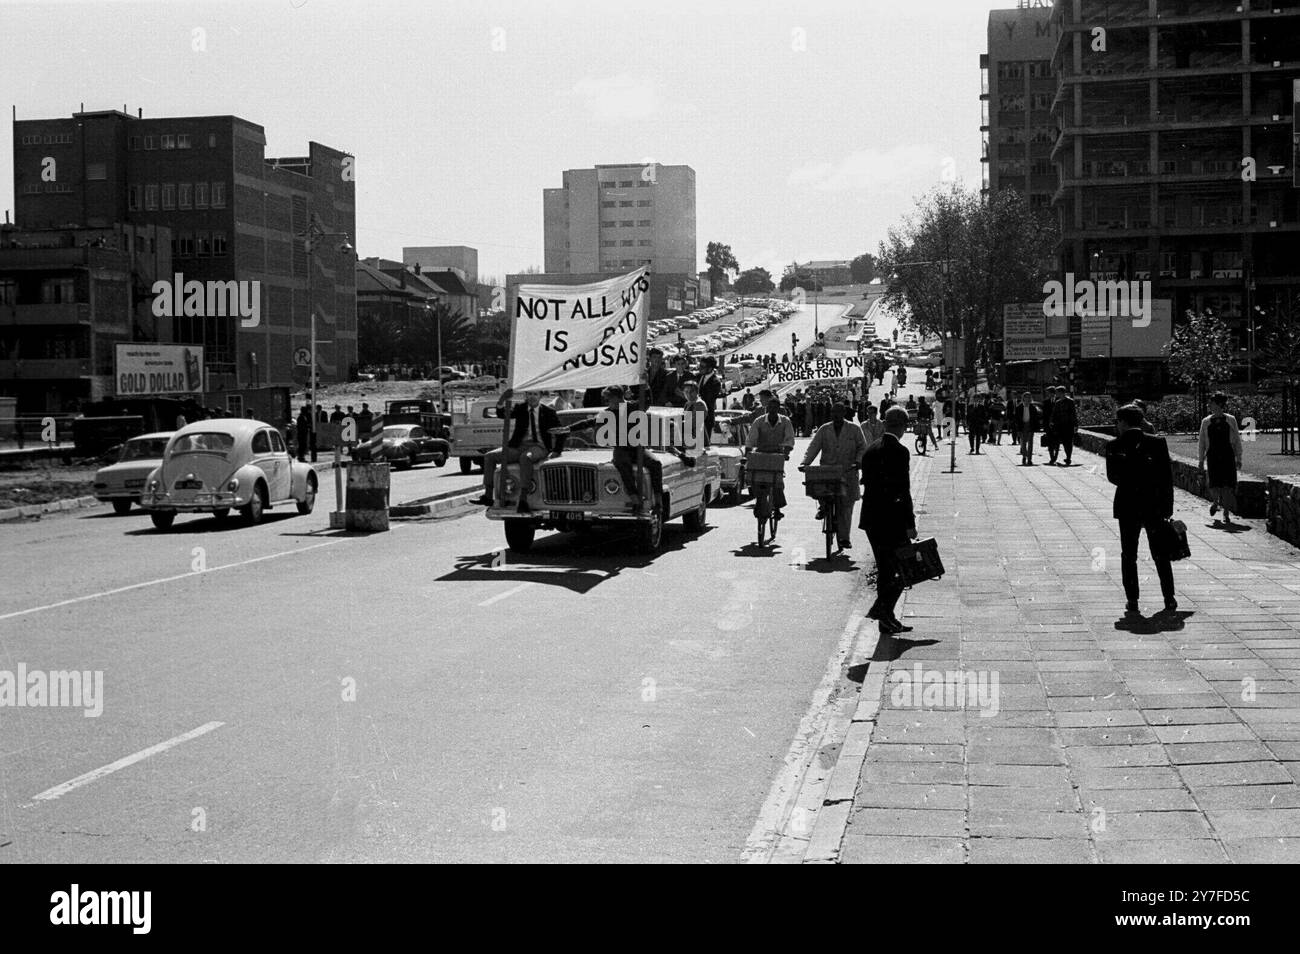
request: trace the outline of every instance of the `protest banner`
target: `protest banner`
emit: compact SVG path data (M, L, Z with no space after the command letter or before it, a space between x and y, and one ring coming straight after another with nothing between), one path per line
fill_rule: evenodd
M834 358L819 358L806 361L784 362L777 366L773 376L773 383L778 384L818 381L849 380L863 378L865 370L865 360L860 356L847 356Z

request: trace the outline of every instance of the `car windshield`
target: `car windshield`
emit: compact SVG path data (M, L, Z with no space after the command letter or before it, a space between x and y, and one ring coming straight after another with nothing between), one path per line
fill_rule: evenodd
M407 437L410 431L410 427L393 426L383 428L382 437L386 439L401 439Z
M159 459L163 457L167 442L167 438L157 438L155 439L142 439L130 440L124 446L119 461L125 461L155 459Z
M172 455L187 453L204 452L226 454L234 447L235 439L233 435L219 432L193 432L181 436L177 438L172 448Z

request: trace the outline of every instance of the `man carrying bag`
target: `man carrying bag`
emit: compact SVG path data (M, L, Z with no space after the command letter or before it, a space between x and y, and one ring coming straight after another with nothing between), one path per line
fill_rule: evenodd
M910 487L910 456L900 439L907 430L909 418L904 407L889 407L884 416L885 433L878 442L867 448L861 459L863 494L860 527L866 532L877 566L877 599L867 613L868 617L878 621L881 633L890 635L911 630L895 617L895 607L903 589L895 551L917 537Z
M1177 610L1171 560L1171 528L1168 522L1173 513L1173 480L1171 460L1165 439L1143 432L1144 414L1138 406L1130 404L1120 408L1117 414L1117 436L1106 448L1107 479L1116 486L1112 515L1119 521L1121 544L1121 570L1126 599L1126 615L1138 614L1139 584L1137 565L1137 550L1140 534L1145 529L1161 586L1166 613Z

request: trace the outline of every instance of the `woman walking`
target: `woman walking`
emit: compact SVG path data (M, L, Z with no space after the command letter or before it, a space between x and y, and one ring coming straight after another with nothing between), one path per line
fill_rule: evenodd
M920 453L925 454L927 441L932 442L937 451L939 444L933 430L933 419L934 415L933 406L928 403L926 397L920 397L917 411L917 436L922 437Z
M1236 418L1226 413L1227 395L1217 391L1210 400L1210 413L1201 422L1199 438L1199 469L1206 474L1212 503L1209 515L1214 516L1221 507L1224 512L1224 523L1231 526L1230 511L1237 506L1235 496L1237 474L1242 462L1242 449Z

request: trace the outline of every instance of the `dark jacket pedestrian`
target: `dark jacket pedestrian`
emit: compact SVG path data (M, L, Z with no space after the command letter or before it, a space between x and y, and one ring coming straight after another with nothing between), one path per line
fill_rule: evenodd
M1237 474L1242 462L1242 447L1237 420L1233 415L1226 413L1227 396L1219 391L1210 400L1211 413L1201 421L1198 443L1199 468L1206 476L1207 487L1213 502L1210 511L1212 517L1222 508L1225 522L1231 524L1231 512L1239 510L1236 498Z
M980 448L987 436L988 416L988 407L982 400L974 400L970 406L967 418L967 434L970 454L981 454Z
M1139 584L1137 565L1137 550L1140 533L1144 530L1160 582L1166 610L1171 611L1177 607L1171 562L1166 541L1169 532L1165 521L1172 516L1174 499L1172 465L1165 439L1142 432L1143 414L1135 405L1127 405L1119 410L1117 424L1118 435L1106 448L1107 479L1116 486L1112 515L1119 521L1121 545L1121 574L1127 602L1126 610L1132 614L1138 612Z
M1058 396L1053 405L1052 416L1052 428L1054 441L1064 453L1064 466L1070 466L1078 420L1076 402L1066 393L1058 391Z
M298 461L305 461L310 439L312 424L309 406L304 404L296 421L296 452Z
M863 488L860 528L866 532L877 566L877 599L866 615L879 621L882 633L899 633L902 628L895 615L895 607L903 589L898 567L896 551L916 537L914 508L910 492L910 454L900 441L909 423L907 412L902 407L892 407L884 414L885 434L868 447L861 459L861 480Z
M1042 417L1041 408L1030 400L1028 392L1025 392L1018 403L1008 412L1014 419L1016 432L1019 438L1023 466L1033 466L1034 437L1040 429Z

